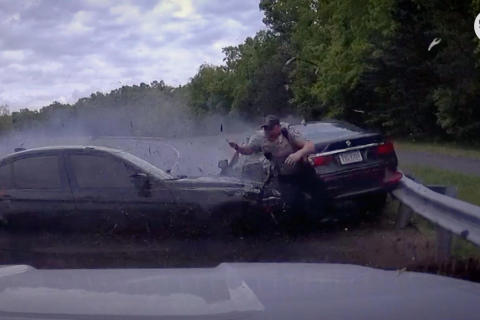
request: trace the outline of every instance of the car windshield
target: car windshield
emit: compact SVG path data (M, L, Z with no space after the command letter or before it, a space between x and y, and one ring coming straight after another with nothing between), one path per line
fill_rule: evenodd
M423 315L464 319L480 317L480 298L469 295L480 291L480 136L480 0L0 0L0 265L0 313L14 317L87 318L92 315L101 319L150 317L259 318L303 317L297 307L318 318L346 319L353 316L373 320L374 308L383 319L390 305L417 312L397 317L410 320Z
M120 153L116 153L116 155L134 164L148 173L150 173L160 178L166 180L170 180L175 178L162 170L154 166L146 161L131 154L126 152L118 152Z

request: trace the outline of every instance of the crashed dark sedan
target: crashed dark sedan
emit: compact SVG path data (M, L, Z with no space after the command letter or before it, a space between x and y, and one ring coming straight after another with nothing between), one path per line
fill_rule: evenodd
M302 133L304 137L311 140L315 145L315 153L304 160L307 165L313 166L318 177L324 181L328 191L328 198L335 200L345 200L349 199L358 200L363 205L370 209L379 209L385 203L387 192L395 188L402 176L397 170L398 162L392 142L387 141L385 137L379 133L366 131L348 123L340 121L320 121L292 126ZM261 181L266 178L269 167L268 161L262 153L247 156L236 153L229 163L226 159L219 162L219 166L222 170L220 176L234 176L255 181ZM249 139L254 133L250 133L249 137L242 142L247 144Z
M50 219L50 221L68 221L75 227L83 225L91 226L92 221L105 221L110 220L114 226L124 226L134 222L151 223L153 218L172 224L191 223L192 217L203 221L216 212L233 212L225 208L236 208L246 211L247 207L261 206L264 199L270 199L268 191L262 190L259 183L242 181L229 177L201 177L197 178L175 177L139 158L123 151L102 147L68 146L58 146L31 149L17 152L0 159L0 215L4 222L12 218L27 218L22 220Z

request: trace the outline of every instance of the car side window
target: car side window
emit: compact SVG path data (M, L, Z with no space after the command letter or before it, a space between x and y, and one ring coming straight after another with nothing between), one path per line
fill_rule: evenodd
M131 169L127 168L123 162L112 157L93 155L69 155L70 159L79 188L84 189L107 189L130 188L134 187L130 177L135 172Z
M3 164L0 168L0 188L8 189L9 188L13 188L12 170L11 163Z
M15 187L17 189L62 189L59 161L58 155L48 155L46 156L39 156L20 159L13 162L13 172Z

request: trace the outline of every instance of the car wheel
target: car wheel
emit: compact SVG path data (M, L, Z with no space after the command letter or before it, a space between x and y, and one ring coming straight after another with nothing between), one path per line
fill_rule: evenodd
M0 215L0 228L2 229L6 229L8 227L9 223L9 219L6 217L2 215L1 217Z
M374 219L378 217L383 211L385 207L387 200L387 193L376 193L378 194L373 194L362 197L360 201L360 206L362 210L363 215Z
M210 219L210 226L211 234L221 238L227 238L257 234L264 230L265 221L267 217L259 213L259 209L251 206L246 203L235 203L237 204L223 206L216 208Z

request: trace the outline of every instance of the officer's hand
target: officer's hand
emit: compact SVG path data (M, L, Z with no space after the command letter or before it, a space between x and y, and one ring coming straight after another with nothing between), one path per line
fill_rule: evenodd
M231 148L235 149L236 151L238 148L238 144L234 142L230 141L227 140L227 141Z
M294 153L290 155L289 155L285 161L286 164L289 165L293 165L301 160L302 156L302 155L298 153Z

